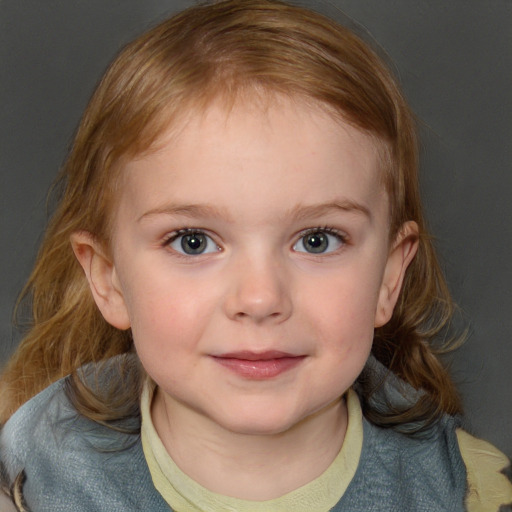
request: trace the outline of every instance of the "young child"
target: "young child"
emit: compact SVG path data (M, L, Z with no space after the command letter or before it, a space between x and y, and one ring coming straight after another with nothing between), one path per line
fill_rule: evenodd
M270 0L228 0L188 9L145 34L127 47L110 67L87 108L60 180L63 196L49 226L25 295L32 305L33 325L1 376L1 459L5 493L15 510L50 511L381 511L499 511L512 502L512 486L506 475L508 460L493 447L460 430L460 402L455 388L436 355L435 339L448 325L453 307L422 216L417 178L417 150L413 117L394 79L378 57L350 31L311 11Z

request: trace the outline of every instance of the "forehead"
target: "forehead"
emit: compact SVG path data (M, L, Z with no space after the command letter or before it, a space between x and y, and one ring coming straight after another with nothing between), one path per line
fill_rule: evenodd
M251 101L226 104L222 101L214 102L204 109L192 109L177 122L171 124L148 153L127 163L124 168L125 179L121 194L134 212L172 202L183 201L230 205L245 211L291 209L297 204L316 204L344 198L366 204L385 208L379 213L386 213L387 201L380 168L381 143L374 137L364 133L315 103L278 95L270 100L261 98Z

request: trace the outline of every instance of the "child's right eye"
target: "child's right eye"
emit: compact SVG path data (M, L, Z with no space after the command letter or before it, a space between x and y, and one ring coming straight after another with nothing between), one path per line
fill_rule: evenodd
M170 247L175 251L181 254L193 256L216 252L221 250L219 246L207 235L203 232L196 230L187 229L176 232L165 244Z

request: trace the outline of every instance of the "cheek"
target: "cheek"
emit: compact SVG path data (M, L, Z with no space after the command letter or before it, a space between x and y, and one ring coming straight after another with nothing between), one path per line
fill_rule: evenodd
M193 356L205 330L205 317L198 314L198 303L181 296L179 286L170 292L157 287L144 290L130 306L132 318L132 332L135 349L142 364L149 376L160 385L165 384L165 388L172 388L188 378L187 372L193 362Z
M300 309L306 318L309 318L310 328L316 330L330 349L340 353L366 351L367 345L371 345L373 338L375 315L377 304L379 288L379 277L350 271L341 272L331 275L329 279L318 281L313 286L305 284L301 297L301 304ZM356 276L366 275L366 280Z
M125 296L135 345L138 352L150 353L152 357L168 360L172 355L186 346L194 345L202 335L206 325L212 300L205 292L209 289L198 290L194 283L183 279L162 278L166 274L158 273L154 275L135 275L130 282L130 286Z

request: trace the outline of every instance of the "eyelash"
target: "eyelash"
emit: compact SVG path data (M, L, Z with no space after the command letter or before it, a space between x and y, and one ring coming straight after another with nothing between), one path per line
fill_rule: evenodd
M200 234L204 235L209 236L205 231L201 229L189 228L182 228L177 230L166 235L163 240L162 243L163 246L167 246L181 236L193 234Z
M336 237L341 242L346 243L349 237L343 232L335 228L327 226L318 226L320 227L308 228L302 231L298 234L298 238L301 238L309 234L315 233L319 232L328 234Z
M162 241L162 246L168 247L175 241L181 237L188 235L202 235L208 238L212 241L219 247L221 246L215 242L214 238L203 229L199 228L182 228L177 230L166 235ZM175 250L176 255L186 257L190 255L184 255Z
M326 252L324 251L316 253L307 251L301 251L297 250L296 252L303 252L307 253L311 256L315 256L319 257L339 252L340 249L347 244L349 237L344 233L334 228L326 226L321 227L316 227L303 230L296 235L295 240L292 246L294 248L309 235L320 233L335 237L342 247ZM193 234L206 236L215 243L220 251L220 246L215 241L206 231L200 228L181 228L167 235L162 242L162 246L168 247L180 237ZM186 258L195 255L189 255L183 254L178 251L174 251L177 256Z
M294 246L302 240L309 235L317 233L321 233L325 234L330 235L336 238L341 245L341 247L336 250L325 253L320 253L316 254L316 256L323 256L328 255L332 253L337 253L344 246L348 244L349 238L347 234L335 228L327 226L323 226L321 227L309 228L302 231L298 234ZM308 253L314 257L316 253Z

